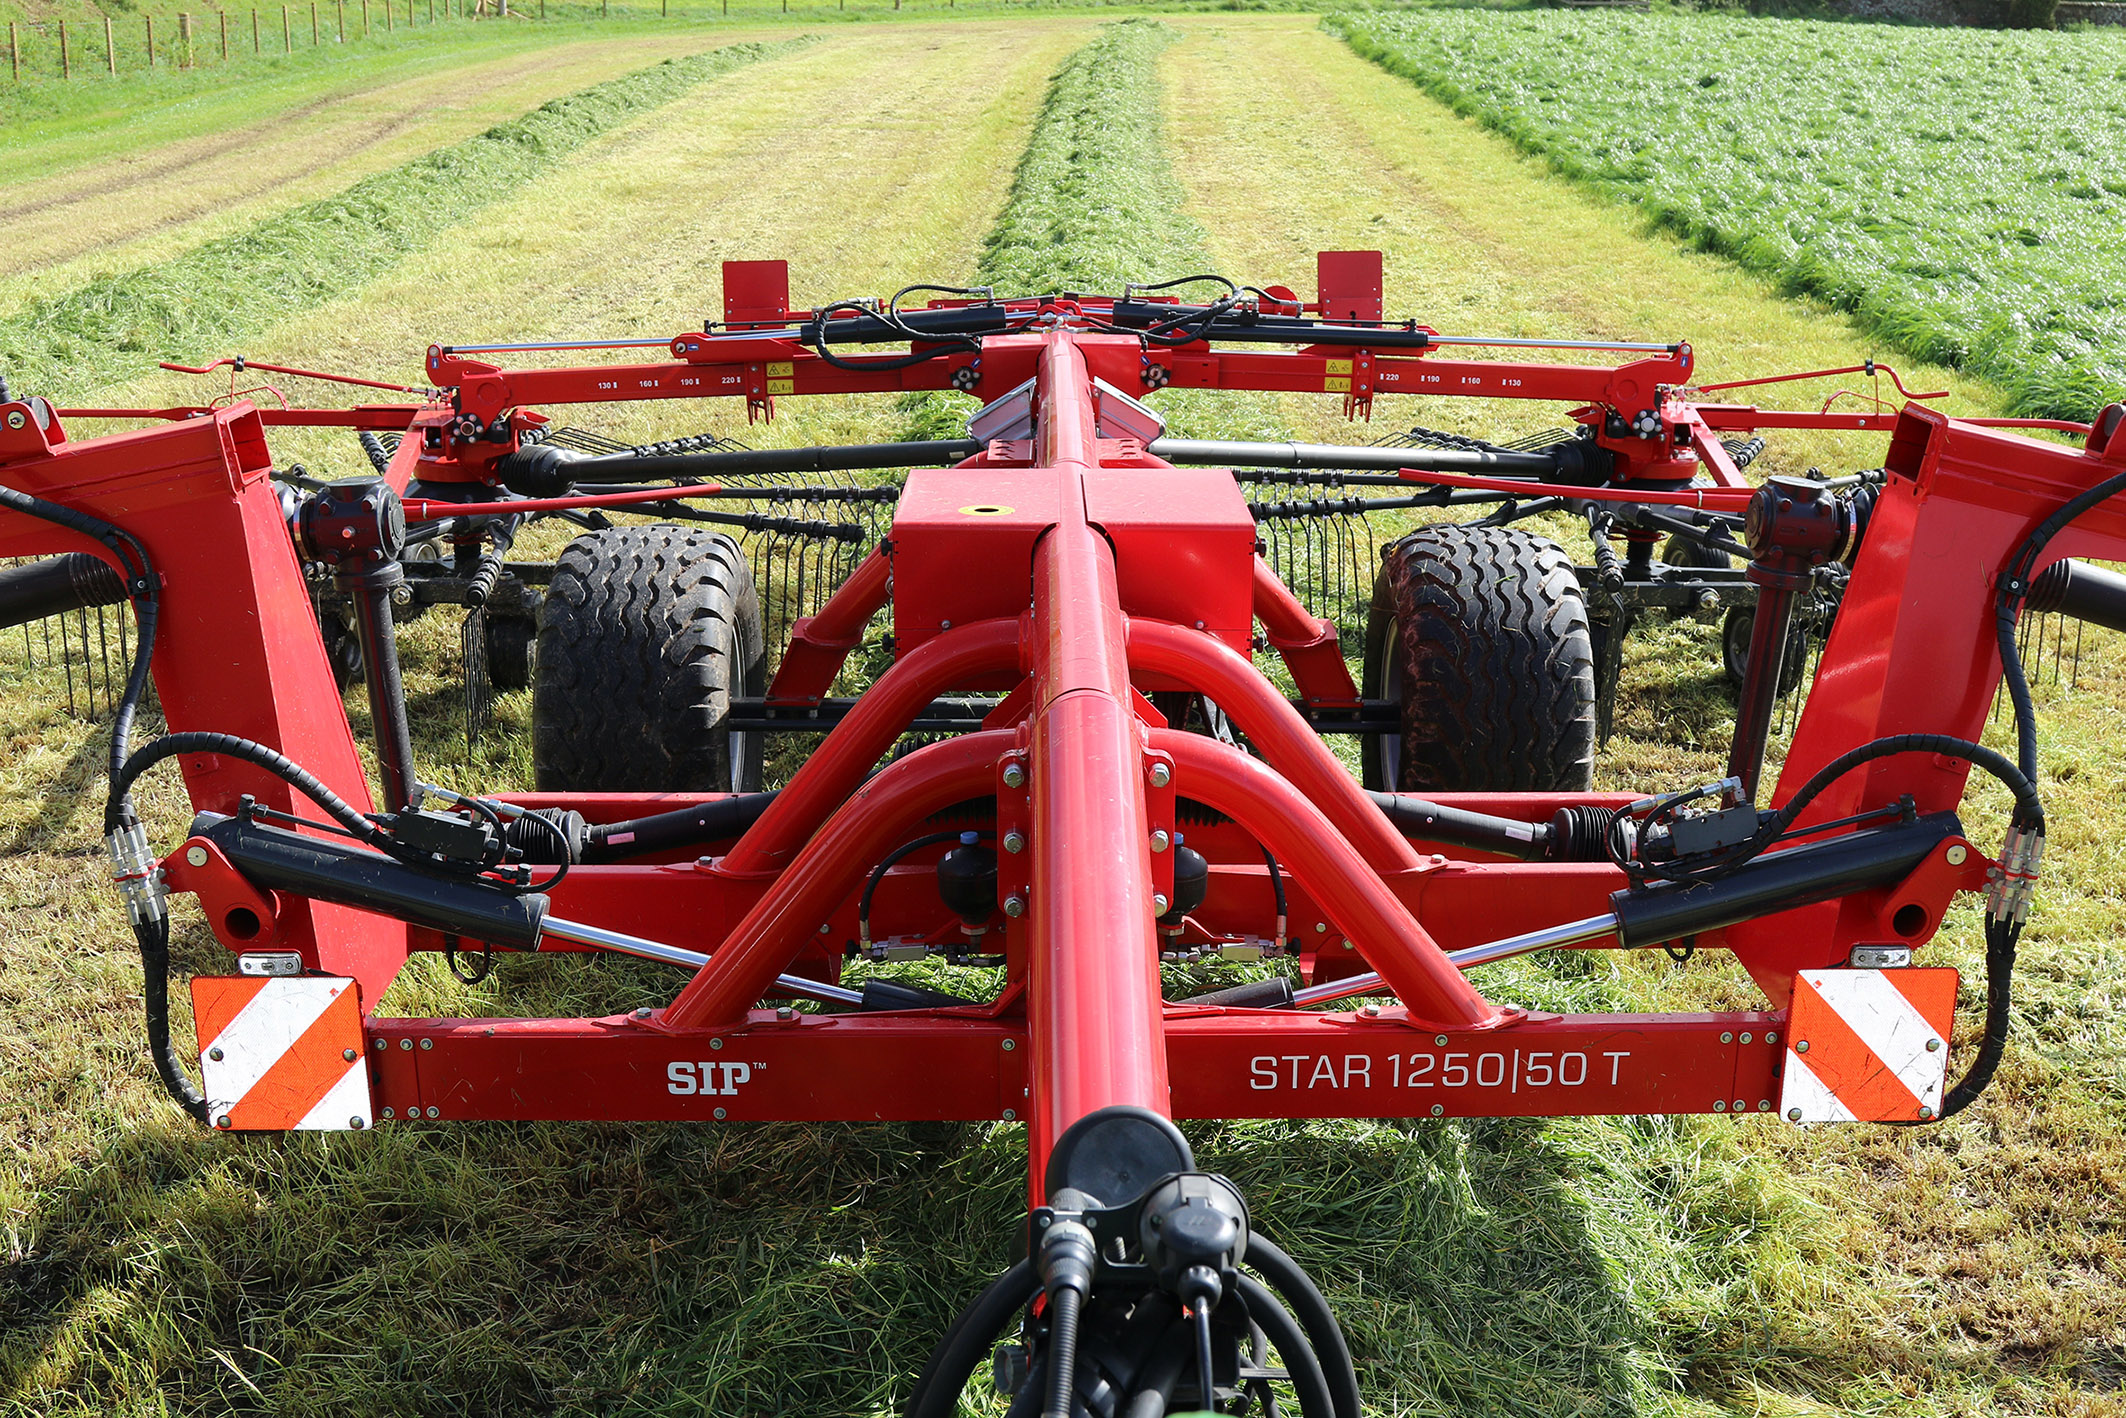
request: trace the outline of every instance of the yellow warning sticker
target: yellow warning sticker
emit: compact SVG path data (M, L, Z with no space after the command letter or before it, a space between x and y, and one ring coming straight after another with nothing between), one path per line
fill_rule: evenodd
M1325 372L1329 375L1350 375L1353 371L1353 360L1348 358L1340 359L1331 358L1325 361Z
M775 362L767 364L767 373L771 378L776 377L788 378L794 374L794 366L792 362Z
M1324 392L1350 392L1353 383L1349 376L1344 377L1327 377L1324 381Z
M794 395L794 380L789 378L772 378L767 381L767 392L769 396L780 395Z

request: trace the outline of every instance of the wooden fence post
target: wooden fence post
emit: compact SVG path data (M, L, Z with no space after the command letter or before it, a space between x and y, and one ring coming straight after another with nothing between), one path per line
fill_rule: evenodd
M16 22L9 21L9 38L12 75L15 81L19 82L19 45Z
M71 68L66 19L62 17L58 22L59 51L62 62L62 78L69 80L71 76Z
M345 0L335 0L335 4L338 21L338 42L344 43L346 38L345 12Z
M281 11L284 45L284 53L292 54L292 31L288 5L282 4Z
M193 67L191 27L191 17L189 12L179 12L179 67L185 69Z
M362 38L366 40L369 36L370 28L369 0L361 0L361 10Z
M313 48L320 43L318 9L316 0L311 0L310 13L313 41Z
M228 28L228 18L226 9L219 11L221 60L226 64L229 59Z
M262 53L262 44L259 11L254 7L252 14L252 24L255 55Z
M105 32L108 70L112 78L117 75L113 21L107 14L103 21Z
M146 16L145 20L146 28L146 46L148 67L152 70L154 66L154 45L153 22L152 16Z

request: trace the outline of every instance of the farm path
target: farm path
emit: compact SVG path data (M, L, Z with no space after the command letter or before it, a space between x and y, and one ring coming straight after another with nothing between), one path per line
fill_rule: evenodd
M888 292L912 281L966 279L1002 201L1050 71L1095 29L1092 20L1000 24L902 25L835 32L798 54L748 67L601 139L554 172L369 286L248 342L252 356L388 377L417 378L420 353L432 342L667 334L720 315L722 260L788 257L796 302ZM890 397L781 408L774 427L747 432L748 441L816 441L892 436L899 430ZM696 406L632 405L623 430L646 438L701 431L704 413ZM344 465L354 445L346 436L282 436L276 452ZM151 376L129 392L152 399L196 397L197 384ZM721 431L746 428L742 409L714 409L707 417ZM832 78L835 101L820 101L822 78Z
M300 203L341 190L359 179L520 115L550 100L671 57L717 47L749 37L690 28L681 34L564 42L528 51L520 45L457 50L376 83L374 71L349 76L327 91L219 131L158 140L153 115L142 117L141 146L112 156L39 170L0 187L0 240L14 255L13 269L0 291L0 311L80 285L97 274L148 265Z
M1208 19L1177 21L1186 36L1165 54L1167 121L1177 166L1215 258L1235 279L1284 282L1311 294L1316 251L1376 247L1385 251L1385 299L1390 316L1412 316L1450 332L1532 337L1690 340L1706 381L1857 364L1882 348L1839 313L1777 295L1763 281L1647 228L1638 215L1576 190L1496 138L1356 55L1301 16L1242 25ZM1421 406L1396 399L1376 406L1375 422L1420 421L1459 432L1520 434L1556 421L1554 412L1480 400ZM1867 452L1860 442L1829 436L1776 438L1762 467L1783 469L1838 465ZM1934 368L1905 366L1910 388L1951 389L1953 410L1993 413L1998 396L1988 387ZM1335 401L1323 399L1293 410L1302 436L1350 438ZM1767 390L1764 403L1812 407L1838 386L1818 381L1791 392Z

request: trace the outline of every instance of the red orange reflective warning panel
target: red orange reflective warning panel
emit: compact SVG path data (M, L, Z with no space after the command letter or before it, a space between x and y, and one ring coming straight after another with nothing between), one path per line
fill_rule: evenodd
M1782 1115L1795 1122L1919 1120L1934 1117L1941 1105L1958 980L1957 971L1946 968L1901 968L1888 970L1832 969L1799 971L1793 998L1783 1076Z
M192 987L203 1082L215 1126L232 1130L344 1130L367 1128L374 1120L357 990L354 980L337 978L194 977Z

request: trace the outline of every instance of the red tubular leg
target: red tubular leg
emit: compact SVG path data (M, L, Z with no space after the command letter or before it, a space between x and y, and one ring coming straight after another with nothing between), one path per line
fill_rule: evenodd
M1063 518L1036 550L1033 577L1034 692L1029 761L1033 859L1028 984L1032 1095L1029 1119L1029 1159L1036 1195L1055 1139L1075 1121L1107 1105L1134 1105L1166 1115L1170 1107L1151 889L1142 728L1134 713L1113 555L1108 543L1084 521L1082 494L1062 498ZM1096 465L1090 382L1082 355L1064 338L1053 339L1044 347L1041 455L1074 490L1085 470Z
M1272 766L1320 808L1339 833L1354 846L1376 872L1387 873L1417 866L1417 854L1340 764L1321 739L1245 658L1217 638L1167 622L1132 618L1128 627L1131 666L1175 679L1206 695L1227 713Z
M1266 765L1215 740L1170 729L1151 732L1152 745L1174 758L1181 792L1231 817L1271 849L1408 1008L1413 1019L1445 1027L1482 1028L1504 1023L1508 1017L1474 990L1395 895L1336 832L1318 808Z
M718 869L730 875L756 875L782 869L818 824L843 803L916 715L940 693L984 678L1019 673L1020 629L1016 619L979 622L938 636L909 653L876 681L721 862Z
M874 614L887 602L891 566L883 552L875 549L828 598L817 615L800 619L791 627L791 638L766 697L772 703L815 702L823 698Z
M1260 555L1254 561L1254 609L1271 644L1281 654L1302 696L1310 703L1346 707L1359 705L1360 695L1343 660L1334 623L1312 618Z
M673 1028L709 1027L740 1021L832 911L858 887L866 871L904 838L911 822L993 790L996 761L1016 742L1009 731L990 731L928 746L891 765L858 790L807 845L664 1012L661 1022Z

